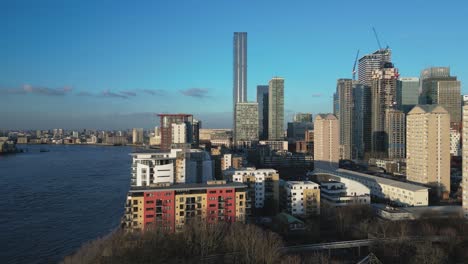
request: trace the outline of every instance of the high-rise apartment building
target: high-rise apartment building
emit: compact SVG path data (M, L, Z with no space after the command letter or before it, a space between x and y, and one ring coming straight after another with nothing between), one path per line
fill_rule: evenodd
M382 67L385 62L391 62L391 50L387 48L378 50L371 54L365 55L359 59L358 68L358 79L361 84L368 86L372 86L373 80L373 71L378 70Z
M168 232L173 232L181 230L187 222L193 219L197 219L201 221L205 221L210 224L225 222L229 223L238 222L244 223L246 216L246 186L240 183L227 183L224 181L210 181L203 184L189 184L163 185L150 187L134 188L129 191L125 207L125 212L122 222L122 227L132 230L136 230L157 229Z
M132 143L135 144L143 144L143 128L133 128L132 135Z
M371 87L372 109L371 116L372 114L371 125L371 156L375 158L384 158L387 154L387 150L385 146L386 135L385 131L386 117L386 110L396 108L397 105L396 96L397 81L399 76L398 69L394 68L393 64L389 62L383 64L381 69L372 71L372 83Z
M353 118L353 157L360 160L364 159L365 153L370 151L371 147L371 96L370 87L358 83L354 83L353 88L354 109Z
M450 114L451 123L461 123L461 93L460 89L461 85L460 81L458 81L456 76L450 76L450 67L434 67L423 70L421 73L421 91L420 104L435 104L442 105Z
M269 102L268 133L268 140L282 140L284 137L284 79L279 77L273 77L269 82Z
M189 114L159 114L160 120L161 147L161 149L167 150L171 148L173 143L172 140L173 133L172 132L172 124L185 124L186 132L186 143L192 143L193 139L193 127L192 129L193 123L193 116Z
M258 103L254 102L245 102L241 103L237 103L235 110L235 119L236 123L234 125L234 144L239 147L244 146L250 146L254 142L258 141Z
M338 166L339 160L339 148L340 144L339 135L339 122L337 118L332 114L319 114L315 116L314 127L314 160L316 165L333 166Z
M463 213L464 217L468 219L468 129L463 129L463 135L462 154L462 169L463 167L462 176L462 201ZM468 105L464 105L466 106L463 106L463 126L464 128L468 128Z
M235 126L236 121L235 110L237 103L247 102L247 32L234 32L233 45L233 112L234 118L233 122Z
M268 96L269 86L267 85L258 85L257 88L257 101L258 105L259 127L259 138L260 140L264 140L268 138Z
M387 151L387 157L390 159L404 159L406 150L406 121L404 112L394 109L386 109L386 120L385 127L386 141L385 143Z
M350 79L338 79L337 83L336 92L338 94L340 114L339 119L340 137L340 155L342 159L352 159L353 135L353 124L354 126L353 117L354 108L353 91L353 81Z
M448 112L440 105L417 105L407 114L407 127L406 142L407 148L406 153L407 159L407 180L424 184L433 185L437 186L439 191L450 191L450 117Z
M397 84L397 102L398 108L406 114L415 106L419 103L419 78L415 77L399 77Z
M188 139L187 131L187 127L185 123L174 123L170 125L172 126L171 130L171 136L172 144L186 144Z

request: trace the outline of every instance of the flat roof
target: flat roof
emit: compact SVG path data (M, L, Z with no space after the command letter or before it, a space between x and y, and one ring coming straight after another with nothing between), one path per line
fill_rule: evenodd
M133 187L128 191L132 193L137 192L144 192L148 191L149 192L157 190L172 190L176 191L183 190L201 190L205 189L224 188L244 188L248 187L244 184L236 182L231 182L233 183L219 184L196 183L188 184L175 184L167 186L160 186L156 187L156 186L153 187L151 186Z
M431 188L411 183L403 182L389 179L375 176L353 171L342 169L337 169L334 171L330 170L326 170L317 168L318 170L323 171L323 173L336 174L337 176L344 175L345 179L346 175L364 178L370 181L374 181L380 184L388 185L394 187L411 191L418 191L427 190ZM321 173L322 172L315 172L317 173Z

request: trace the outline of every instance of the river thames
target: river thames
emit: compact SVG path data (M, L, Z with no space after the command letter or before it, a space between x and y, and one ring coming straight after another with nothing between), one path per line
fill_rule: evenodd
M2 263L56 263L79 248L85 242L107 234L118 227L123 213L126 194L129 188L131 157L132 148L126 147L86 146L74 145L18 145L28 152L17 154L0 156L0 235L0 258ZM40 152L41 148L49 152Z

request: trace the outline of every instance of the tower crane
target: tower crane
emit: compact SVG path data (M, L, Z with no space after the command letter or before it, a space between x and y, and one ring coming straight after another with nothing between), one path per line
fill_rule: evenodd
M357 53L355 59L353 68L352 73L352 79L354 82L356 75L356 66L359 54L359 50L360 51L358 48Z

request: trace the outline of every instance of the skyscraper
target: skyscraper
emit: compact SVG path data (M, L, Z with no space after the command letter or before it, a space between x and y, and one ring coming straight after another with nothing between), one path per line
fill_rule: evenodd
M380 70L374 70L372 74L371 99L372 97L372 117L371 124L372 128L371 147L372 157L377 158L384 158L387 154L387 150L385 147L385 142L386 136L385 132L386 114L386 109L392 109L396 107L396 96L397 80L399 76L398 69L394 68L393 64L387 61Z
M235 107L235 104L239 102L247 102L247 32L234 32L233 49L233 82L234 80L233 89L233 107Z
M235 113L235 118L236 122L234 128L234 144L239 147L250 146L253 142L258 141L258 103L254 102L244 102L236 104Z
M353 81L350 79L338 79L337 81L336 94L338 95L340 114L339 116L340 140L341 159L353 159L352 155L353 137L352 133L353 131L353 113L354 109L353 94Z
M417 105L407 114L407 132L406 136L407 154L407 180L424 184L436 185L440 191L450 191L450 117L447 111L441 105Z
M462 166L463 170L462 183L462 191L463 189L462 198L463 214L465 218L468 218L468 144L464 143L462 149ZM468 125L468 105L464 105L466 106L463 106L463 127L466 129L463 129L463 138L466 139L468 138Z
M282 140L284 137L284 79L279 77L273 77L269 82L269 101L268 132L268 140Z
M394 109L386 109L386 118L385 129L386 141L385 143L387 151L387 157L390 159L405 159L406 143L406 124L405 115L402 111Z
M354 83L353 86L354 113L353 118L353 156L356 158L361 160L365 158L365 153L370 151L371 147L371 96L370 87L358 83Z
M433 67L423 70L421 73L421 91L420 104L438 104L443 106L450 114L451 123L461 123L461 100L460 81L458 81L456 76L450 76L450 67Z
M379 70L385 62L391 62L391 50L387 48L378 50L371 54L365 55L359 59L358 70L358 77L359 83L363 84L367 86L372 86L372 74L374 70Z
M259 127L259 139L264 140L268 138L268 94L269 86L267 85L258 85L257 88L257 101L258 105Z
M402 77L398 79L397 88L397 102L398 108L406 114L415 106L419 103L419 78L415 77Z
M338 167L339 159L339 149L340 141L339 136L340 132L339 127L339 122L337 118L332 114L319 114L315 116L314 127L314 162L316 167L321 166L328 166L330 165Z

